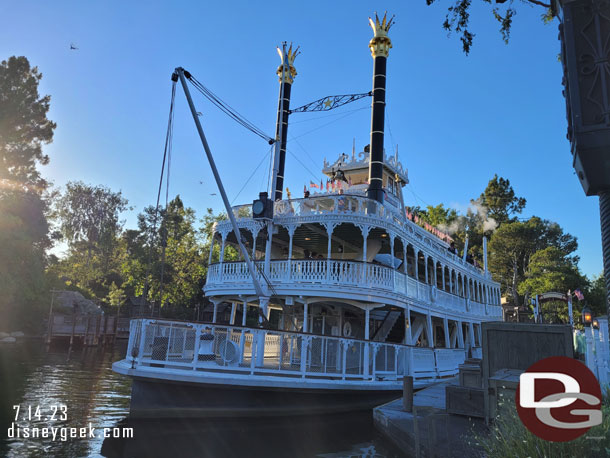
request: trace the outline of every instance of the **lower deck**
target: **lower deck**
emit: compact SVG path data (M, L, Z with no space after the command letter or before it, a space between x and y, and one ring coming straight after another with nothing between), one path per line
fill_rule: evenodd
M439 348L366 340L356 338L208 323L194 323L148 319L132 320L126 359L115 364L115 371L136 377L193 383L274 387L306 387L318 389L356 389L360 390L385 389L400 390L403 376L410 375L414 377L416 385L423 386L435 380L455 375L459 365L465 360L468 350L464 348ZM474 346L469 349L473 356L480 357L481 347Z

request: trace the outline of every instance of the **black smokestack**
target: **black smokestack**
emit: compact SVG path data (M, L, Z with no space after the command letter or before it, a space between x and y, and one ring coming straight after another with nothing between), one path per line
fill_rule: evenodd
M292 83L297 73L293 65L295 57L298 55L298 46L293 53L292 44L287 53L287 61L284 69L284 57L282 51L282 65L279 66L277 73L280 79L280 90L278 106L278 113L276 127L276 140L280 139L278 168L277 172L275 189L273 196L274 201L282 199L284 178L285 161L290 101Z
M374 22L370 17L370 23L375 35L369 44L374 61L373 94L371 120L371 131L369 173L369 185L366 196L383 204L384 196L382 184L384 155L384 133L386 74L387 56L392 45L387 33L392 24L393 18L387 21L387 12L380 23L377 14Z

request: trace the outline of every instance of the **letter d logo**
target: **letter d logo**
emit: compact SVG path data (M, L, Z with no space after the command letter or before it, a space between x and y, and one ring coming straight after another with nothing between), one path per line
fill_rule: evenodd
M602 419L601 408L601 389L594 374L583 364L574 359L563 357L550 357L539 361L531 366L521 375L515 398L518 414L523 423L532 433L541 438L550 441L563 442L575 439L586 433L590 427L600 424Z

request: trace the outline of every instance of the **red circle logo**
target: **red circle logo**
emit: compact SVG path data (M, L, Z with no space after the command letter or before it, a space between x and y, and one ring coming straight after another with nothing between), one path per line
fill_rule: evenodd
M545 440L557 442L564 442L576 439L584 434L592 427L602 423L601 402L602 397L600 386L594 374L583 363L571 358L560 356L542 359L531 366L521 375L515 398L518 415L526 427L535 435Z

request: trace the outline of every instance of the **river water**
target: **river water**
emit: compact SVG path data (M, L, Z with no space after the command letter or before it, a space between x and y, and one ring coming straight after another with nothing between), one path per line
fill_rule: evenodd
M245 422L176 420L170 421L134 421L129 419L130 379L111 371L112 362L124 358L126 342L118 342L114 347L72 348L53 346L47 349L41 340L28 340L12 345L0 345L0 455L10 457L168 457L172 458L193 457L384 457L393 458L403 456L374 431L371 412L361 414L307 418L258 419ZM51 437L30 437L37 432Z

